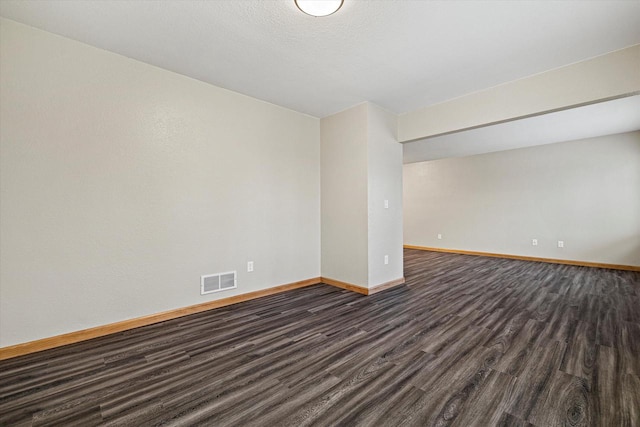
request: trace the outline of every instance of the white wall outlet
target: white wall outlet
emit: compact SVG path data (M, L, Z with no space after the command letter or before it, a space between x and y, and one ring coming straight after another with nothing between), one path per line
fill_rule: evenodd
M558 243L558 248L563 248L564 246L564 241L559 240Z
M253 272L254 270L254 263L253 261L249 261L248 263L247 261L247 272Z
M390 256L386 255L384 257L384 264L387 265L388 265L389 261L389 257Z
M538 244L538 240L536 239L532 239L532 246L537 246Z
M384 208L387 209L389 208L389 202L388 200L384 200Z
M438 240L442 240L442 234L437 234L437 238Z

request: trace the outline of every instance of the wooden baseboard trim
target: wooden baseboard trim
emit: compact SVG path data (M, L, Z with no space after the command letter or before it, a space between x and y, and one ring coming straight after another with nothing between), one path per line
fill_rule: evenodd
M325 284L341 288L347 290L365 295L368 295L368 288L357 285L352 284L325 277L321 277L321 282Z
M389 289L393 287L401 285L405 283L405 279L406 278L402 277L401 278L384 283L378 285L374 287L368 289L368 295L375 294L375 293Z
M359 293L363 295L370 295L390 288L405 283L405 279L404 277L375 286L376 287L369 288L344 282L329 278L321 277L322 283L334 286L351 291Z
M473 251L452 249L436 248L411 245L404 245L404 248L409 249L438 252L459 254L502 258L511 259L559 264L571 265L598 268L612 269L630 271L640 272L640 266L635 266L612 264L589 262L583 261L567 260L526 256L493 253Z
M115 333L185 316L258 298L321 283L321 278L317 277L301 281L291 283L208 302L145 316L91 328L33 341L0 348L0 360L3 360L83 341Z
M365 295L369 295L389 288L404 283L404 278L382 284L370 289L363 287L323 277L318 277L305 280L217 300L127 320L37 340L0 348L0 360L8 359L96 338L189 315L246 301L291 290L322 283L342 288Z

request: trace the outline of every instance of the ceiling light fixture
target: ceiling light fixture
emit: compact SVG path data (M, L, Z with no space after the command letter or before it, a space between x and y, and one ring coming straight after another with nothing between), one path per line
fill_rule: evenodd
M303 12L307 14L315 17L319 17L331 15L341 8L344 0L294 0L297 7Z

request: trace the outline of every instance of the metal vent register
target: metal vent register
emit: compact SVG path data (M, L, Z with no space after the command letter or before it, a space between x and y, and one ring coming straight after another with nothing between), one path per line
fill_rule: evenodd
M236 270L231 272L220 273L214 274L201 276L201 295L235 288L237 287L236 274Z

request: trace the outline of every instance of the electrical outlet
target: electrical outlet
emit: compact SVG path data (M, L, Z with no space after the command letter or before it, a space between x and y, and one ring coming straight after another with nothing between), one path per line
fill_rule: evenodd
M248 263L247 261L247 272L253 272L254 270L254 263L253 261L249 261Z
M388 200L384 200L384 208L387 209L389 208L389 202Z
M389 259L388 255L385 255L384 258L384 264L387 265L388 265L389 261Z
M537 246L538 244L538 240L536 239L532 239L532 246Z
M437 234L437 238L438 240L442 240L442 234Z
M558 248L563 248L564 246L564 241L559 240L558 243Z

